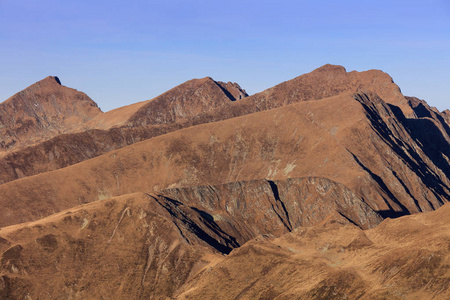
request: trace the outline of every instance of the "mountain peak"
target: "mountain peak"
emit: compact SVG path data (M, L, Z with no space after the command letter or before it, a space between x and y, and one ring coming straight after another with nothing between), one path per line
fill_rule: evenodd
M0 102L0 135L2 138L0 141L0 149L13 149L20 145L24 146L33 144L44 137L48 138L59 134L71 128L89 120L101 112L96 103L84 93L68 87L61 85L61 82L57 76L48 76L12 96L1 104Z
M347 73L346 68L340 65L326 64L314 70L313 72L334 72L343 73Z
M344 93L373 92L390 104L398 106L406 116L412 116L413 112L406 99L401 93L400 89L394 82L391 76L380 70L370 70L361 72L355 71L347 72L343 66L338 65L326 64L316 69L309 73L301 75L293 79L281 83L260 93L265 99L265 104L267 108L272 108L300 101L309 101L322 99Z
M247 97L249 95L236 83L215 81L212 77L205 77L200 79L193 79L185 82L154 98L136 111L129 120L130 124L136 125L163 124L173 123L184 118L188 118L199 115L204 112L214 110L230 102Z
M58 86L62 86L60 79L56 76L48 76L38 81L24 89L23 91L32 89L33 90L44 87L51 86L57 87Z

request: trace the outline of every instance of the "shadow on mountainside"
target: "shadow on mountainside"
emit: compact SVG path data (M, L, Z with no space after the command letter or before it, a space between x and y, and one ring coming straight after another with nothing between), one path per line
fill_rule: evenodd
M386 118L390 118L395 117L417 143L427 157L446 174L450 174L450 167L447 161L438 158L442 150L450 154L449 145L438 128L434 125L432 121L425 119L407 119L399 108L393 105L387 104L376 95L369 96L363 93L355 95L355 99L360 102L365 110L372 127L381 139L388 144L395 154L416 174L435 196L442 206L450 196L448 192L449 188L440 178L428 165L415 149L410 145L394 135L390 126L394 126L383 119L382 115L387 115ZM386 193L392 201L399 203L398 199L395 199L391 192ZM438 147L432 146L431 139L437 139ZM418 211L423 211L414 198ZM386 186L383 182L380 186L386 192ZM436 209L432 203L428 201L431 208ZM404 187L406 185L396 176ZM374 178L379 184L381 180Z

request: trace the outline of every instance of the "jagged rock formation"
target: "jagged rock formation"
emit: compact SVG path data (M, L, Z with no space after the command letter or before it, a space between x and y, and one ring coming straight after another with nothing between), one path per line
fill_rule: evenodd
M448 125L449 124L450 126L450 110L446 109L447 110L444 110L441 114L443 118L444 118Z
M238 83L232 82L226 82L228 83L217 81L219 82L215 82L220 85L222 89L228 96L232 101L240 100L249 96L245 90L240 87Z
M324 221L333 219L342 223L350 222L364 229L370 228L378 224L383 219L365 203L343 185L324 178L291 178L284 180L275 181L267 180L260 180L245 182L235 182L217 186L203 186L183 188L168 189L161 192L161 197L174 200L196 208L210 215L220 227L236 238L240 244L261 234L272 234L279 235L291 231L300 226L310 226Z
M101 112L96 103L85 94L61 85L61 83L57 77L49 76L16 94L0 104L0 154L6 150L17 149L29 145L35 144L43 140L49 139L89 120Z
M300 227L296 230L279 238L258 238L247 243L193 278L176 293L176 299L265 299L448 299L450 295L448 270L450 266L449 261L449 223L443 220L449 217L450 209L448 204L435 212L405 217L394 220L386 220L373 230L363 231L351 225L343 226L331 223L310 228Z

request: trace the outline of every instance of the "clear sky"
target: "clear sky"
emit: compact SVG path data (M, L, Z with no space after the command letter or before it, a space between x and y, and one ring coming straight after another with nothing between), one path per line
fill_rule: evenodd
M341 0L289 1L241 0L218 1L208 0L174 1L170 0L152 1L76 0L72 1L50 0L0 0L0 102L31 84L49 75L57 75L64 85L86 92L105 111L128 104L149 99L189 79L210 76L217 80L238 82L250 95L310 71L326 63L343 65L348 71L355 70L381 69L391 75L404 94L421 98L441 110L450 107L450 0L408 0L349 1Z

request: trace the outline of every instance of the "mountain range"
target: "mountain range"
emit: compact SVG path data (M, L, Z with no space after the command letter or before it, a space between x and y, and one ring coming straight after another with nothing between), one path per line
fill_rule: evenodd
M0 104L0 298L9 299L376 299L448 299L450 295L450 111L441 112L420 99L404 96L391 77L382 71L348 72L343 66L325 65L313 71L250 96L237 83L216 81L209 77L190 80L152 99L104 112L86 94L62 85L58 77L50 76L19 92Z

